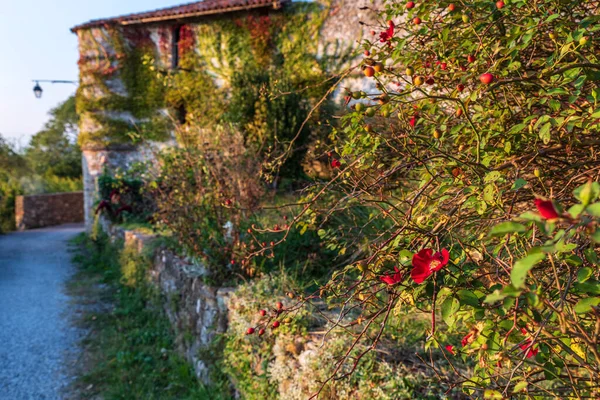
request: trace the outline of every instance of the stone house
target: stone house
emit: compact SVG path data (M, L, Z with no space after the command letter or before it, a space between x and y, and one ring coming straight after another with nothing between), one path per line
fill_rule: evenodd
M93 208L98 196L98 177L106 170L125 169L134 162L152 157L152 147L157 144L164 146L174 142L165 121L167 116L184 122L191 115L184 102L176 106L165 104L162 80L167 75L176 80L180 73L195 68L200 64L186 65L184 52L201 58L201 64L217 87L228 86L232 73L245 67L243 59L233 54L232 48L252 48L251 59L257 59L256 50L275 45L263 37L267 26L273 19L289 20L288 25L297 30L285 33L285 44L282 49L299 45L308 47L303 51L315 53L317 59L337 59L334 69L341 70L357 59L348 57L357 47L357 43L374 22L374 0L321 0L314 3L294 2L290 0L206 0L178 6L92 21L71 28L78 37L80 57L80 85L77 96L77 105L80 116L80 142L82 146L86 227L90 229L94 221ZM358 76L343 83L347 87L364 86L364 81ZM230 33L240 27L251 32L248 40ZM297 43L303 34L306 44Z

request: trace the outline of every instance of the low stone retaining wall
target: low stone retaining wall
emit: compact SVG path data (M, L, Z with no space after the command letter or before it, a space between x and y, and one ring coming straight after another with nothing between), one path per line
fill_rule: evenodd
M176 334L176 343L179 351L193 366L197 376L203 383L208 384L210 380L210 362L216 357L212 353L212 344L215 336L226 332L228 327L228 310L230 294L235 290L231 288L216 288L205 285L194 267L167 250L157 251L150 273L150 277L166 298L165 310Z
M17 196L15 203L15 210L16 226L18 230L22 230L60 225L70 223L79 223L84 221L84 199L83 192L66 193L48 194L28 196Z
M151 257L151 263L146 276L165 298L163 306L175 333L178 351L194 368L197 377L205 384L210 384L210 373L209 366L213 358L211 346L216 335L226 333L228 325L228 301L234 288L216 288L205 285L202 280L202 269L188 262L171 251L163 248L155 248L151 245L156 236L121 228L112 224L101 216L99 223L102 229L113 241L122 240L126 249Z
M146 278L162 295L162 306L173 328L177 350L193 367L197 378L204 384L211 384L211 368L222 355L216 338L222 334L242 335L248 325L240 326L240 318L252 303L247 303L236 288L221 288L208 286L203 282L204 268L156 244L156 236L133 230L128 230L112 224L105 218L99 217L100 228L114 241L122 241L126 251L144 255L150 262L146 270ZM323 346L324 340L342 343L339 335L332 333L326 338L324 325L314 325L309 333L292 335L283 333L268 336L273 342L272 355L269 360L261 360L260 368L268 367L271 371L278 371L271 378L272 385L276 386L277 398L284 400L305 400L317 391L321 381L327 378L324 366L334 363L337 357L328 346ZM357 398L352 395L357 389L347 382L338 384L338 389L351 395L339 398L345 400ZM323 304L322 313L328 313L328 307ZM236 388L232 385L232 391L240 398Z

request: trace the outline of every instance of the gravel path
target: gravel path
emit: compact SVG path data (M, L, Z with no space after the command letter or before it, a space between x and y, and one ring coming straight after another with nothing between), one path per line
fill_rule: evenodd
M71 256L68 251L68 240L83 231L83 225L65 225L59 227L12 233L0 237L0 400L33 400L60 399L62 390L70 383L70 377L65 373L68 354L77 351L77 343L81 333L69 323L69 316L72 311L68 296L64 292L66 282L75 271L70 262Z

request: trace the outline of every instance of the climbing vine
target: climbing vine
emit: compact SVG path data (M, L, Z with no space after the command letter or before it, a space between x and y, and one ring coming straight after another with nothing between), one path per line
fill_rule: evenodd
M281 12L265 15L251 14L234 18L216 18L193 24L152 27L119 27L108 25L79 32L81 56L80 62L81 80L77 104L78 112L84 116L80 138L81 144L137 143L146 140L162 141L171 136L175 125L208 127L233 123L246 134L247 140L267 152L279 143L289 141L298 131L312 104L326 92L326 87L319 86L353 50L338 51L335 57L318 57L318 40L320 28L329 11L329 6L315 3L299 3L286 8ZM292 99L282 94L301 92ZM310 126L303 131L303 138L310 134Z

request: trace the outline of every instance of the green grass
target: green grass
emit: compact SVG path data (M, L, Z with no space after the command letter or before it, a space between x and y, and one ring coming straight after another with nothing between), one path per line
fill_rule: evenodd
M125 262L130 266L134 263L138 268L138 279L142 275L146 260L127 251L120 251L119 245L111 245L104 237L94 241L82 235L74 243L76 249L74 259L80 271L70 284L69 290L80 298L80 304L97 304L84 314L80 323L91 332L83 342L85 365L84 372L78 379L76 386L80 392L85 391L82 398L123 399L172 399L183 400L187 399L214 400L231 398L220 394L227 391L226 386L206 388L199 383L191 366L175 352L174 339L170 324L164 313L158 294L141 279L131 285L131 279L124 280L120 269Z

